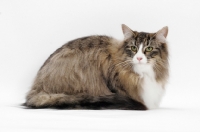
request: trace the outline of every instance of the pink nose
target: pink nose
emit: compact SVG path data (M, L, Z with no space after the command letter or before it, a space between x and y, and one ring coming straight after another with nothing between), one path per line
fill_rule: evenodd
M143 58L141 57L137 57L137 60L141 61Z

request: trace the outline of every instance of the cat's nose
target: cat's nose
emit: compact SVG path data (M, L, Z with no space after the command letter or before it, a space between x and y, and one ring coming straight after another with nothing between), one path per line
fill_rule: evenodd
M141 61L143 58L141 57L137 57L137 60Z

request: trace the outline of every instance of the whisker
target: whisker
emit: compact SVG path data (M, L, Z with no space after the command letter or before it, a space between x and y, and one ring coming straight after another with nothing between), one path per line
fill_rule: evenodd
M157 63L154 63L158 66L161 66L165 68L169 67L168 66L168 62L167 61L165 62L161 61L157 61Z
M133 61L131 61L131 60L127 60L116 64L111 67L111 69L115 68L114 69L118 67L119 66L124 66L122 65Z
M122 67L122 69L121 68L119 72L123 71L123 69L127 68L127 66L132 66L132 60L127 60L116 64L111 67L110 72L112 72L112 71L117 69L118 68Z
M126 68L131 68L132 67L132 63L128 63L126 64L125 64L123 68L119 71L118 70L119 74L121 72Z

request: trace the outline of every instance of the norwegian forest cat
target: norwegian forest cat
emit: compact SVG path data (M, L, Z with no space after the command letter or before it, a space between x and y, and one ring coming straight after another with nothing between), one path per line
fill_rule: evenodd
M72 109L113 109L136 110L144 110L157 108L163 95L168 76L168 47L166 42L166 38L168 33L168 27L165 27L155 33L149 33L133 31L128 27L122 23L122 28L124 36L124 40L120 41L108 36L91 36L80 38L70 41L54 52L45 62L38 72L31 89L26 98L26 102L24 105L29 108L49 108Z

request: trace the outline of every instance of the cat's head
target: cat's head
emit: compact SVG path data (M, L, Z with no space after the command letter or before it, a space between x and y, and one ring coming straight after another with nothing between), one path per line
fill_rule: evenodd
M163 65L164 61L167 61L168 57L168 50L166 42L166 38L168 33L168 28L167 26L154 33L139 32L131 30L130 28L123 24L122 23L122 28L124 35L124 49L127 55L132 59L132 63L135 65L142 65L146 64L157 65L155 64Z

